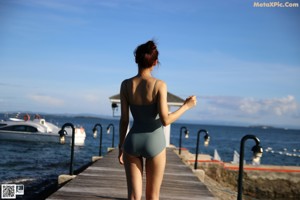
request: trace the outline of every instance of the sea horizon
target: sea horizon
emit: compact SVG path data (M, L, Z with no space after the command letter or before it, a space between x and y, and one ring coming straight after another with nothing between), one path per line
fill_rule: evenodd
M265 123L265 124L241 122L228 121L212 120L203 120L183 119L179 118L178 120L173 123L182 123L196 125L208 125L219 126L240 127L251 127L267 129L270 128L290 130L300 130L300 123L299 126L286 124L287 125L281 124L271 124ZM27 113L32 115L37 114L41 115L54 116L74 117L91 118L96 118L108 120L119 120L119 116L113 116L104 114L86 113L59 113L43 112L23 111L0 111L0 119L1 121L1 116L5 117L5 114L9 114L9 115L18 113L25 114ZM133 121L132 117L130 120Z

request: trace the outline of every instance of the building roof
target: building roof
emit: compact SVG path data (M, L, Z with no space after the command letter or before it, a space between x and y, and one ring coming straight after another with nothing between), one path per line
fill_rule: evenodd
M169 107L170 106L181 106L184 102L185 101L181 98L173 94L168 92L167 95L167 99ZM109 98L112 103L120 103L120 94L115 94L117 95L114 95L110 97Z

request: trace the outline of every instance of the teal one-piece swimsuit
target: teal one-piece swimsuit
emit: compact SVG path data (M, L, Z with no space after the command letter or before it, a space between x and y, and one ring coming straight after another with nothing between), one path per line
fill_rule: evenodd
M141 157L150 158L154 157L164 150L166 146L166 142L162 124L158 114L157 103L146 105L130 105L130 109L134 120L133 125L130 130L125 139L123 148L126 153L137 157Z

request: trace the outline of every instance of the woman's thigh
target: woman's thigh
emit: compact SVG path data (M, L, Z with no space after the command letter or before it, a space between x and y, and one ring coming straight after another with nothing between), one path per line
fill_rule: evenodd
M166 162L166 149L163 150L163 151L153 158L147 159L146 160L146 196L158 196L160 191L160 189L162 182L165 168Z
M141 198L142 194L142 185L143 165L143 161L141 157L138 157L132 156L126 153L124 153L123 157L126 174L128 191L128 197L131 198L133 196L138 199Z

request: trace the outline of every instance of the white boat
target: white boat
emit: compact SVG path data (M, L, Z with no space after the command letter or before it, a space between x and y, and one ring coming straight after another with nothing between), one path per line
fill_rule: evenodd
M60 134L61 128L49 122L42 118L38 115L35 115L34 119L30 121L30 117L27 113L22 119L16 118L9 118L6 120L0 120L0 140L8 140L23 141L46 142L67 143L71 143L72 135L72 129L68 127L65 128L65 134ZM83 127L75 127L75 133L74 144L80 146L84 145L86 135L85 131Z

